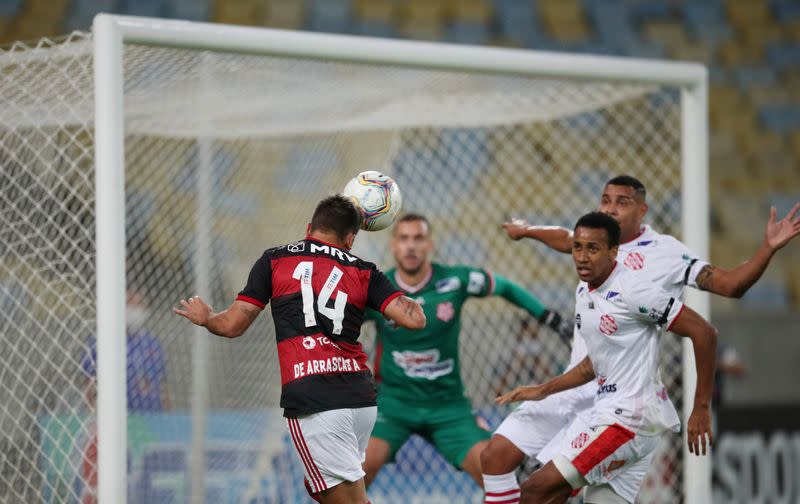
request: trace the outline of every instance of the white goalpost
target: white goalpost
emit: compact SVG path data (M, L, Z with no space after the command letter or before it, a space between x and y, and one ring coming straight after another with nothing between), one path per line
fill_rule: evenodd
M0 478L0 501L76 502L94 492L91 474L96 470L96 495L100 503L146 502L156 494L165 501L280 502L302 494L281 494L274 481L299 478L279 427L279 374L268 310L242 339L222 342L172 316L169 309L181 298L200 293L217 309L228 304L243 286L250 266L265 248L299 238L318 198L340 190L353 173L376 168L394 175L403 190L406 209L430 216L441 261L487 267L516 279L551 306L571 315L575 280L567 258L530 244L509 242L498 229L508 215L571 227L576 218L597 205L601 183L613 174L630 173L646 182L651 210L648 218L658 230L675 234L702 257L709 254L707 71L695 64L329 35L100 14L91 33L33 45L20 44L0 54L0 81L8 91L0 101L0 201L7 259L0 269L0 342L12 350L0 360L0 425L14 425L3 440L37 476L28 477L21 462ZM470 304L464 315L462 374L475 410L490 420L505 413L491 409L492 385L503 357L513 351L520 313L499 302ZM641 502L711 503L710 458L690 456L683 436L666 437L640 497ZM149 328L158 344L163 370L146 372L143 379L161 381L172 398L156 411L141 411L131 406L131 367L148 364L127 362L132 346L126 339L126 291L133 288L149 298ZM416 491L479 502L479 492L418 443L410 443L418 473L388 472L370 490L373 502L388 502ZM688 418L696 380L691 345L667 334L661 362L669 392ZM356 253L386 269L391 265L386 232L359 234ZM539 342L556 367L569 352L554 335L542 329ZM707 294L687 289L686 302L707 318L710 310ZM96 374L86 368L90 334L96 334ZM82 399L86 380L97 387L96 407ZM84 448L96 425L96 459Z

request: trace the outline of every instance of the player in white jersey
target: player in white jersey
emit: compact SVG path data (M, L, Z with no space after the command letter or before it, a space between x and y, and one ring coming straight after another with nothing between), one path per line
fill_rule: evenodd
M642 222L648 211L645 186L638 180L629 176L618 176L606 183L598 209L616 219L621 228L620 263L638 274L642 281L658 285L678 299L687 285L727 297L740 297L760 278L775 252L800 233L800 218L794 218L800 206L796 205L784 219L778 221L773 207L766 229L763 244L749 260L730 270L720 268L703 260L672 236L660 234ZM569 425L576 413L586 409L593 401L594 387L587 385L568 392L551 396L542 401L524 403L508 416L495 432L481 456L481 462L487 503L501 501L513 503L520 489L514 472L526 456L535 457L544 463L550 459L544 448L564 427ZM503 225L512 239L533 238L561 252L570 253L572 246L572 232L566 228L551 226L531 226L520 220ZM579 335L574 338L569 368L580 362L586 355L585 344Z
M696 355L698 383L688 427L690 452L706 455L706 442L712 443L710 408L716 348L716 331L696 313L667 291L652 283L642 282L640 275L616 262L620 231L618 223L605 213L593 212L582 217L575 226L572 254L581 281L576 290L576 334L583 336L589 354L568 372L541 385L523 386L498 398L500 404L522 400L540 400L559 392L572 389L596 380L593 403L586 416L587 426L579 417L573 421L580 427L574 436L561 442L552 461L531 476L522 486L521 503L564 502L573 490L589 485L584 498L585 503L602 503L633 502L663 432L680 430L680 419L658 374L658 339L665 330L690 338Z

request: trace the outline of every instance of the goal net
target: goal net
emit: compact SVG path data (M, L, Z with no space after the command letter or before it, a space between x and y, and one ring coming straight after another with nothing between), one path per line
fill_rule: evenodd
M128 44L124 46L125 229L127 290L128 502L187 502L194 490L198 502L305 502L301 465L295 458L278 409L280 381L272 323L267 309L243 337L228 341L199 331L170 311L180 299L201 292L217 310L226 307L244 285L249 269L265 248L301 238L317 200L340 190L356 172L374 168L394 176L404 193L404 210L423 213L431 220L438 262L471 264L500 273L527 287L547 305L571 317L576 277L569 256L549 251L536 242L511 242L499 225L511 216L571 228L578 216L597 207L604 182L614 174L634 174L647 184L650 209L648 220L657 230L681 236L681 113L679 88L618 81L590 81L344 62ZM8 46L0 55L0 387L0 502L93 503L97 478L96 371L96 257L105 253L95 238L93 35L76 32L65 38ZM468 301L462 318L461 372L476 414L493 429L509 411L492 405L496 392L522 382L541 381L561 371L568 360L569 346L501 299ZM415 435L369 489L373 502L481 502L481 492L465 474L455 471L423 440ZM682 455L679 435L666 435L640 496L642 503L681 502ZM664 379L678 408L682 402L680 340L667 334L661 355ZM393 265L387 231L358 234L356 253L386 269ZM371 352L375 336L367 325L362 340ZM206 354L192 353L200 340L208 346ZM201 467L202 479L192 478L191 467Z

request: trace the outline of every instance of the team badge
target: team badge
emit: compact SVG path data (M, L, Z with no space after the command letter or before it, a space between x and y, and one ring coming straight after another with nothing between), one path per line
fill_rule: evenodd
M437 304L436 311L437 320L438 319L444 322L448 322L453 319L455 314L455 310L451 302L448 301Z
M600 320L599 331L607 335L611 335L617 331L618 327L614 317L610 315L605 314L601 316Z
M581 432L572 440L571 445L575 449L581 449L589 440L589 434L585 432Z
M637 252L629 253L624 262L625 266L632 270L641 270L644 266L645 259L643 255Z

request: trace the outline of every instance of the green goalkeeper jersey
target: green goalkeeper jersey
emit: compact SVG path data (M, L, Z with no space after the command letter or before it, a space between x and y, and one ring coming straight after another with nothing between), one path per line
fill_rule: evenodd
M376 322L378 352L374 371L379 380L378 393L415 404L428 404L463 400L464 393L459 364L459 347L460 319L463 305L468 298L489 296L495 292L496 278L502 282L505 294L500 294L538 318L546 311L539 301L520 287L483 269L464 266L450 266L433 263L431 276L413 292L406 290L408 296L416 300L422 307L427 319L426 327L419 331L402 328L385 319L378 312L370 311L366 317ZM404 287L397 279L396 268L385 272L389 279L400 288Z

